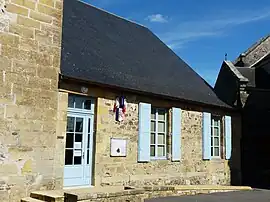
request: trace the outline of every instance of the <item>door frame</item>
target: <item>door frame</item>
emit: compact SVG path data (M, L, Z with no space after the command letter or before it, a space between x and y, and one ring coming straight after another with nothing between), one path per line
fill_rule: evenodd
M63 172L63 187L64 189L68 189L86 187L92 187L93 173L93 166L95 165L93 153L94 145L94 118L95 112L94 114L95 108L95 101L93 98L84 96L88 100L91 100L91 109L89 110L85 109L73 108L68 107L67 110L67 117L70 116L74 116L74 117L78 116L83 118L84 129L82 146L83 148L82 152L84 152L84 158L82 159L83 173L83 180L85 183L81 185L74 185L68 186L64 184L65 176L65 172ZM89 164L87 164L87 153L88 129L88 124L90 124L89 151ZM90 177L89 178L89 184L85 173L89 173ZM77 96L73 94L69 94L69 96L73 96L77 97ZM87 167L90 168L88 172L85 171ZM64 163L64 171L66 165ZM78 96L79 97L84 97L82 96ZM66 151L66 146L65 149ZM65 154L64 157L65 159Z

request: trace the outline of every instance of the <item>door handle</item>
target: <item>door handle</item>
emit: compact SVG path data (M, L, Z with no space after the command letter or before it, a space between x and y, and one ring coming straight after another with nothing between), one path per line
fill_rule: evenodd
M84 152L83 150L82 158L84 159Z

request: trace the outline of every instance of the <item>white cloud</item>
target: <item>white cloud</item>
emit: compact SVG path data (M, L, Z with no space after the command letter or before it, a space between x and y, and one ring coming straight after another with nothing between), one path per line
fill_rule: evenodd
M148 20L151 22L165 23L168 22L167 17L162 15L163 14L152 14L154 15L150 15L145 19Z
M215 16L206 20L194 21L188 21L184 22L171 26L167 29L165 29L169 31L158 33L159 37L171 48L175 50L182 48L186 44L192 41L198 40L201 38L222 36L231 28L242 25L263 20L270 19L270 13L269 9L266 9L262 11L239 12L234 14L230 13L230 15L219 16Z

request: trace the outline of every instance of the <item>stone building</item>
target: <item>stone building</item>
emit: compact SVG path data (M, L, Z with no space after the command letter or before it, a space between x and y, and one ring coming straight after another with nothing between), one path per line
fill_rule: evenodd
M269 134L270 110L270 36L266 36L251 46L248 50L241 54L234 62L228 61L224 61L218 76L214 89L218 96L225 102L231 106L238 107L242 112L242 137L241 141L242 171L242 184L258 187L268 188L270 187L269 178L270 180L269 145L270 138Z
M51 190L71 188L123 185L136 186L147 185L204 184L216 184L227 185L241 182L239 144L241 132L241 119L237 110L220 100L209 85L147 28L116 16L79 1L46 0L1 0L0 43L1 94L0 105L0 201L16 201L36 190Z

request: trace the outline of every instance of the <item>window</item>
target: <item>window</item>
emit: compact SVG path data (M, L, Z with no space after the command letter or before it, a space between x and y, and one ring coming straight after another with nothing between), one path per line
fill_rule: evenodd
M211 121L211 157L218 158L222 157L221 156L221 140L222 142L221 133L221 117L219 116L213 116L212 114Z
M88 97L72 95L69 95L68 100L68 107L74 109L91 110L92 100Z
M166 144L167 124L167 113L165 109L152 108L151 111L151 131L150 150L150 154L151 158L158 159L162 159L166 158Z

